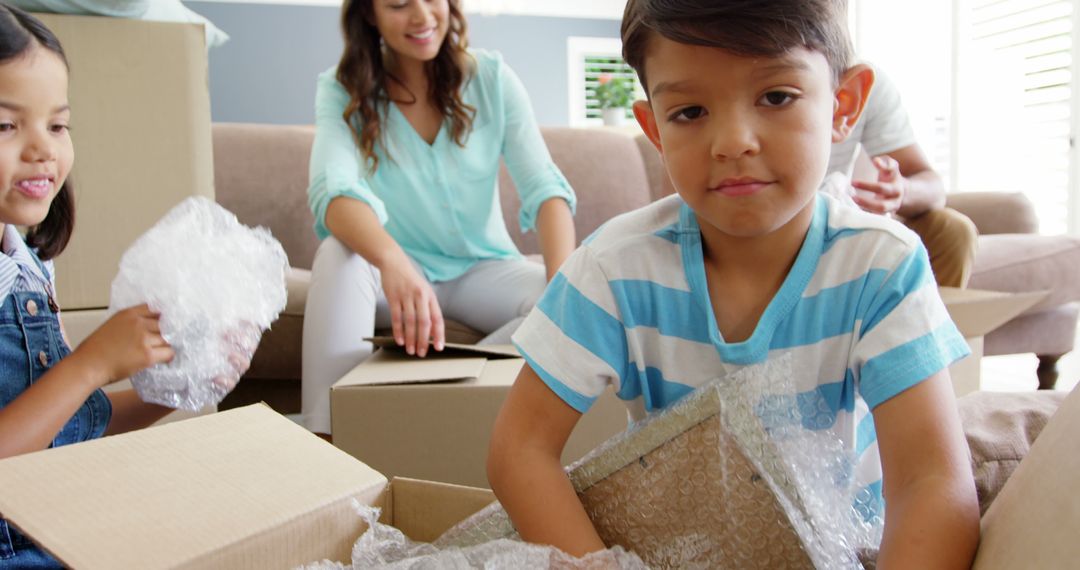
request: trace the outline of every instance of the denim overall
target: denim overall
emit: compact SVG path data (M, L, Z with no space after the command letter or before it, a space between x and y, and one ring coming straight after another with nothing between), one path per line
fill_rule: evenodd
M54 303L41 292L12 292L3 299L0 309L0 407L6 406L38 379L58 361L70 352L63 339ZM88 398L55 437L50 446L55 447L102 437L112 414L111 403L100 388ZM0 569L19 568L61 568L59 563L32 544L27 538L0 518ZM47 270L39 263L43 273L47 276Z

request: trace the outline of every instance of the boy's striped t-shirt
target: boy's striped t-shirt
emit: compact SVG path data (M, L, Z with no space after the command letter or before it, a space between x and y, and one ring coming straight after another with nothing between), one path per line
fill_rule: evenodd
M830 197L818 194L810 228L787 278L760 318L752 335L743 342L726 343L718 330L706 283L700 231L694 212L676 195L613 219L591 236L566 262L512 340L540 378L569 405L584 413L610 383L636 420L668 406L697 387L745 366L790 353L799 410L816 410L803 416L804 428L834 431L854 461L854 484L871 492L877 505L881 500L881 470L871 409L967 355L970 350L949 317L937 290L924 247L917 235L893 220L839 204Z

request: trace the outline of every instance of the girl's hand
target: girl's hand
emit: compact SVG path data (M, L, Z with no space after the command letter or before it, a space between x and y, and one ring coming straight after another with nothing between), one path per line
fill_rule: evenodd
M229 351L228 361L232 369L229 373L216 377L212 381L218 386L227 392L232 390L241 377L250 367L251 359L259 344L262 332L258 326L248 322L243 322L238 328L230 331L224 335L223 340Z
M86 367L89 379L98 387L127 378L136 372L156 364L170 361L174 356L174 351L160 334L159 315L144 304L123 310L115 314L88 337L69 357Z
M405 259L381 268L382 287L391 310L393 335L397 344L405 346L408 355L416 354L422 357L426 355L429 344L433 344L435 349L442 351L444 344L444 321L438 301L430 284L425 278L418 273L409 261Z

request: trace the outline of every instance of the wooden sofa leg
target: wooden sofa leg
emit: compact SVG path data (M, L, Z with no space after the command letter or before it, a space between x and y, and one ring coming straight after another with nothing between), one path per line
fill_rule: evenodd
M1062 355L1038 355L1038 359L1037 376L1040 390L1047 390L1054 389L1058 376L1057 364Z

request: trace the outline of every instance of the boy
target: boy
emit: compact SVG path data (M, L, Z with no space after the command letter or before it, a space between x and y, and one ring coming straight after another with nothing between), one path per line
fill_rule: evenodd
M487 469L492 486L525 541L550 544L577 556L604 548L559 463L560 452L577 419L610 382L636 419L668 406L692 389L742 366L790 352L800 396L831 412L834 430L855 461L852 485L886 503L879 568L969 567L978 539L978 505L946 366L967 354L966 345L945 312L919 238L896 222L844 206L816 192L825 175L831 142L843 139L857 121L874 79L870 67L850 66L843 0L785 0L766 2L699 0L629 0L621 27L625 59L637 71L650 100L635 103L635 116L660 153L678 194L610 221L570 257L513 339L527 361L496 421Z

